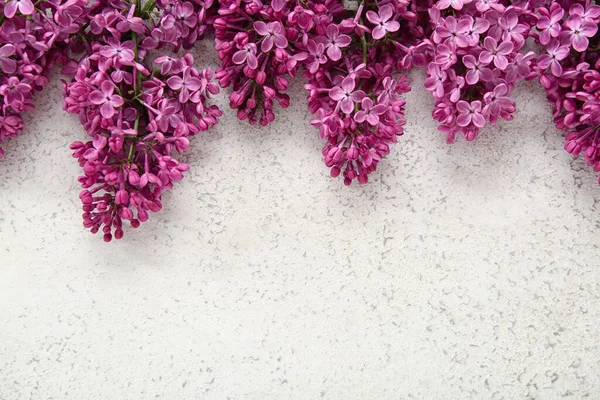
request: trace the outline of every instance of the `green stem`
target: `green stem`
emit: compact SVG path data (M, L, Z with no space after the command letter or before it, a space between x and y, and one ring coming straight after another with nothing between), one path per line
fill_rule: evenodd
M133 142L130 144L129 153L127 159L130 163L132 161L134 146L135 146L135 142Z
M141 13L145 16L147 16L155 7L155 1L153 0L149 0L144 6L141 11L142 11Z

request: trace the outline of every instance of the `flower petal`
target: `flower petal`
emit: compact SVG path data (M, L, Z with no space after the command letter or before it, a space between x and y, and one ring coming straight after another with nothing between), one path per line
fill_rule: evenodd
M400 26L399 22L395 21L389 21L384 24L384 28L389 32L395 32L399 30Z
M355 81L354 79L350 77L347 77L342 80L341 87L346 93L350 93L354 91L355 85Z
M382 6L379 10L379 16L382 22L383 21L387 21L391 18L393 14L393 10L391 6L388 4Z
M232 61L236 64L241 64L245 62L246 62L248 53L246 50L240 50L236 52L235 52L233 56L232 57Z
M350 36L343 34L341 35L339 35L336 40L336 44L341 48L348 46L351 42L351 40Z
M350 98L346 97L340 102L340 107L343 112L347 114L351 114L354 109L354 103Z
M385 36L386 32L385 28L383 26L379 25L372 30L372 35L373 39L378 40L382 39Z
M474 113L473 115L472 113L472 121L475 126L481 128L484 126L485 126L485 119L482 114L478 113Z
M574 49L580 52L582 52L586 50L589 44L589 40L586 36L580 35L574 35L573 42L572 44Z
M462 114L467 113L471 110L470 109L469 103L463 100L461 100L456 104L456 108L458 112Z
M366 18L372 23L376 25L380 23L380 18L378 14L371 10L368 10L366 14ZM5 11L6 13L6 8Z
M276 47L281 48L285 48L288 46L288 42L287 38L283 35L282 34L278 34L274 36L274 42Z
M469 125L471 121L471 115L469 114L461 114L457 116L456 123L458 126L465 127Z
M95 90L89 94L89 101L93 104L98 105L103 104L106 100L106 98L100 90Z
M181 77L177 76L173 76L169 78L166 83L172 89L176 90L181 89L181 88L183 85L183 81Z
M342 58L342 53L338 46L334 45L332 45L328 47L327 51L327 55L332 61L336 61Z
M265 36L269 33L266 23L262 21L256 21L253 26L254 26L255 31L259 34Z
M108 119L112 118L114 114L114 109L112 105L111 106L109 102L104 102L100 108L100 112L103 118Z
M335 86L329 90L329 96L332 100L337 101L339 101L345 97L345 93L339 86Z
M246 59L248 67L252 69L257 69L258 67L258 62L257 58L254 54L250 53L248 53Z
M265 52L265 53L271 50L273 46L273 42L274 42L273 36L267 36L262 42L261 47L261 51Z
M17 9L17 2L14 0L7 2L4 8L4 13L7 18L12 18L15 16Z

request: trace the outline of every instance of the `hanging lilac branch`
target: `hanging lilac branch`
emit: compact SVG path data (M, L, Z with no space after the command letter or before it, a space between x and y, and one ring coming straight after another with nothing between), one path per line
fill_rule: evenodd
M536 10L537 21L536 26L538 32L535 36L538 43L544 46L546 52L537 59L537 69L540 73L540 82L546 90L548 99L553 105L554 122L557 128L566 132L565 150L574 156L583 153L587 162L596 172L600 172L600 36L598 28L600 21L600 6L583 1L551 1Z
M83 11L82 7L86 0L54 1L39 1L34 4L30 0L12 1L0 2L0 94L1 98L0 119L0 143L6 139L17 135L24 128L22 113L34 109L32 102L34 93L42 90L47 84L50 71L55 63L61 60L60 54L56 52L54 46L65 39L69 32L79 31L79 25L74 21ZM4 156L4 151L0 146L0 157Z
M390 147L403 133L405 101L399 96L411 90L405 76L396 77L394 73L425 63L427 46L420 43L424 32L418 25L419 18L415 3L401 1L360 3L356 12L345 10L341 2L327 1L322 4L316 2L309 4L313 24L306 46L308 55L304 64L309 83L305 86L309 91L309 110L318 116L310 123L319 128L320 137L327 142L323 149L324 162L331 170L331 176L336 177L342 174L346 185L350 185L354 179L363 184L368 182L368 175L376 170L378 164L390 151Z
M214 23L216 47L222 64L215 74L222 88L233 86L233 93L229 96L231 108L236 109L238 118L242 120L247 119L251 125L258 121L263 127L275 119L274 106L275 101L283 108L288 107L290 100L288 95L284 93L289 85L288 77L295 76L305 55L301 50L304 30L311 19L311 12L304 9L299 2L286 2L282 0L263 2L252 0L233 1L229 0L220 1L219 16Z
M176 156L190 147L189 137L216 124L221 112L216 106L207 104L210 95L218 93L218 86L212 82L213 73L210 69L198 70L193 66L193 58L189 53L181 58L159 57L155 71L147 61L148 23L155 12L152 2L141 8L139 2L129 4L114 1L96 3L90 12L85 34L89 54L79 62L72 82L65 85L64 109L77 115L91 139L85 143L77 141L70 146L85 173L78 179L84 189L80 195L83 206L84 226L94 233L102 230L104 241L123 238L123 221L136 228L149 218L149 211L156 212L162 208L161 193L173 187L173 182L182 179L189 166L178 161ZM153 42L152 48L183 45L190 36L180 33L177 37L183 42L171 40ZM164 25L164 19L159 16L153 19Z
M530 70L535 53L522 51L523 47L531 29L531 20L528 8L528 3L503 1L462 1L440 1L429 10L433 30L431 39L434 44L434 58L427 66L427 78L424 85L436 99L433 117L440 123L439 130L446 134L448 144L453 142L457 134L462 134L469 141L474 140L486 125L496 123L499 119L512 120L517 104L509 97L519 79L535 79L536 74Z

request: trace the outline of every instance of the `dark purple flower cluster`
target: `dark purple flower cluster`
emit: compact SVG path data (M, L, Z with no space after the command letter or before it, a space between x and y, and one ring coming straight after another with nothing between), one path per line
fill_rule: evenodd
M265 125L274 120L274 99L283 107L288 107L289 98L284 92L289 86L288 76L294 77L300 67L304 67L309 93L309 109L318 116L312 123L320 129L321 137L328 142L323 150L326 164L330 167L332 176L344 175L344 182L349 185L354 179L366 184L368 174L374 171L381 158L390 152L389 145L397 141L397 136L402 135L404 122L404 101L398 96L410 89L405 77L396 78L391 75L398 71L425 64L428 47L419 42L424 36L423 15L427 13L427 5L405 0L367 2L346 7L341 0L302 1L298 0L276 0L264 3L256 0L221 0L219 11L220 18L215 19L216 45L222 65L216 74L223 88L232 85L234 90L230 97L230 106L238 111L238 118Z
M600 21L600 6L591 4L587 1L550 1L535 10L537 18L536 26L538 33L534 36L539 44L544 46L546 52L537 59L537 69L540 74L540 81L546 90L548 99L554 106L554 119L556 127L567 132L565 150L573 155L584 154L587 162L596 172L600 171L600 36L598 28Z
M11 0L0 2L0 94L1 98L0 121L0 143L7 138L16 136L23 128L22 112L33 109L32 100L35 91L40 91L48 82L49 71L56 62L60 60L60 55L55 53L55 43L68 37L68 32L77 32L80 28L76 20L82 13L86 0L44 1L34 3L30 0ZM0 157L4 156L4 151L0 146Z
M147 0L39 0L0 0L0 142L23 129L22 112L30 109L34 91L43 89L53 64L63 64L63 72L73 79L64 85L64 109L77 115L90 137L87 142L74 142L71 147L83 170L81 178L84 226L95 233L102 230L105 241L122 238L124 221L136 228L162 207L161 195L190 168L175 157L190 147L189 137L216 124L221 111L207 100L219 91L210 69L196 70L190 53L180 57L163 55L151 61L149 51L190 49L212 26L221 65L214 76L222 87L233 87L229 103L241 119L266 125L274 120L274 103L287 108L289 79L303 69L309 109L316 116L311 122L326 143L322 154L333 178L342 175L346 185L365 182L402 133L405 122L403 94L411 90L403 72L414 67L426 67L425 87L436 99L433 116L451 143L460 132L468 141L475 139L484 125L512 119L517 106L509 96L518 80L538 78L554 106L555 126L567 132L565 150L574 155L584 153L588 164L600 173L600 7L589 0L391 0L369 1L337 0ZM533 38L544 54L524 50L527 38ZM78 61L69 58L79 53Z
M231 108L238 110L237 114L239 119L247 119L251 125L258 121L263 127L275 119L273 107L276 100L284 109L290 104L289 96L283 92L289 87L288 76L295 76L302 60L307 56L301 51L303 32L312 26L313 12L306 9L295 1L276 0L264 3L258 0L220 0L219 16L214 23L216 47L222 65L216 72L216 77L222 87L233 86L233 93L229 96Z
M453 142L457 134L462 133L469 142L475 139L483 127L488 123L494 123L500 118L511 121L516 108L515 103L509 96L514 88L516 82L522 79L532 79L536 77L531 67L535 56L534 52L521 52L532 27L528 3L493 0L444 0L436 3L429 11L433 31L430 38L434 44L434 58L427 66L427 78L424 86L432 93L436 100L433 116L440 124L439 130L446 134L448 143Z
M354 179L363 184L368 182L368 175L375 170L380 160L390 152L390 145L397 142L397 137L403 134L405 102L399 96L411 89L405 76L395 77L395 72L425 63L424 46L417 41L422 35L422 30L418 29L418 18L412 2L399 0L388 2L363 2L356 11L346 10L341 2L331 1L316 5L311 10L311 27L306 45L305 74L309 82L306 86L310 111L318 115L310 124L319 128L321 138L327 142L323 149L324 161L331 170L331 177L343 175L345 184L350 185Z
M151 29L148 25L148 15L154 11L149 5L141 9L139 3L103 2L95 3L85 30L87 54L79 63L72 82L64 86L64 107L68 112L77 114L91 139L85 143L77 141L70 146L84 171L79 180L84 189L80 195L83 206L84 226L95 233L102 229L105 241L123 238L123 221L128 221L135 228L148 219L148 211L156 212L161 209L161 195L164 190L171 189L174 181L182 179L189 166L174 157L189 147L189 137L216 124L222 112L215 106L207 105L208 98L219 91L210 69L198 71L193 65L193 57L188 54L181 58L160 57L156 60L157 70L152 71L146 61L147 49L144 45ZM156 46L175 45L169 40Z

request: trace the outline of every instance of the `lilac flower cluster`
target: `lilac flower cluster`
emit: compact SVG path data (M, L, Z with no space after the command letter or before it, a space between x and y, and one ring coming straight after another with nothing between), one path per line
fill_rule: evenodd
M531 70L535 52L521 52L532 27L528 3L491 0L451 0L438 2L429 11L433 30L431 37L434 46L434 58L427 66L427 78L424 86L432 93L436 100L433 116L440 124L439 130L446 134L448 144L453 142L458 133L462 133L468 141L474 140L487 123L495 123L498 119L511 120L516 109L515 103L509 96L518 80L525 79L535 79L535 72Z
M32 101L34 92L42 90L48 82L49 71L60 56L55 53L54 48L55 42L66 39L67 33L80 30L76 20L83 11L82 4L86 4L85 0L45 1L34 3L29 0L10 0L0 2L0 133L0 143L7 138L16 136L24 127L21 114L25 111L33 109ZM0 157L4 156L4 151L0 146Z
M314 25L314 12L303 7L299 1L275 0L271 2L263 2L255 0L220 0L219 16L214 23L216 47L222 65L216 72L216 77L223 88L233 85L233 93L229 96L231 108L238 110L237 115L240 120L247 119L251 125L257 122L264 126L276 119L273 109L275 101L283 108L288 107L290 100L288 95L284 93L289 85L288 77L294 77L306 55L302 50L302 43L306 38L304 32Z
M397 137L403 134L405 102L399 96L411 89L404 75L396 79L392 74L415 64L426 62L417 41L422 32L417 29L417 14L410 9L412 3L403 1L361 3L356 12L347 12L340 2L326 1L321 8L317 3L311 10L311 28L306 43L305 76L308 80L307 84L309 109L318 116L310 124L319 128L320 137L327 142L323 149L324 163L331 168L331 177L343 176L345 185L350 185L354 179L363 184L368 182L368 175L374 171L382 158L390 152L390 145L397 142Z
M196 70L190 53L181 57L163 55L151 61L150 51L189 49L213 27L221 66L214 75L221 87L234 87L228 100L240 119L266 125L274 120L274 102L285 108L289 105L288 83L302 68L310 111L317 116L311 121L325 142L322 154L333 178L342 175L346 186L356 180L363 185L404 130L404 95L411 87L402 72L414 67L426 67L425 87L436 99L432 115L450 143L461 133L468 141L475 139L485 125L512 118L517 106L509 96L518 81L538 78L554 106L555 126L567 132L565 149L574 156L583 152L589 165L600 173L600 7L589 0L389 0L352 2L347 0L153 0L0 0L0 142L24 129L21 112L32 109L33 93L46 85L51 66L63 63L63 72L73 79L64 85L64 109L78 116L90 139L73 143L71 148L84 172L80 178L84 226L94 233L102 231L104 241L123 238L125 221L135 228L162 208L162 191L170 189L190 167L176 158L191 145L188 138L215 125L222 112L207 100L219 91L210 69ZM524 50L526 38L533 38L544 54Z
M147 55L148 15L153 11L149 6L140 10L139 3L98 2L90 14L86 32L88 54L78 63L72 82L64 85L64 110L78 115L91 140L84 143L77 141L70 146L84 171L79 180L84 189L80 195L83 206L84 226L95 233L102 229L104 241L123 238L123 221L129 221L134 229L149 218L148 211L157 212L162 208L161 195L164 190L171 189L174 182L182 179L189 166L176 160L175 155L189 148L189 137L216 124L222 112L215 106L207 105L210 95L218 93L218 86L211 81L213 74L210 69L198 71L193 65L193 57L188 54L181 58L161 57L155 60L159 70L151 71L144 62ZM173 41L169 40L155 46L173 45Z
M598 28L600 21L600 6L592 4L588 1L551 1L535 10L537 32L534 36L537 42L544 46L546 52L538 57L536 69L541 73L539 80L546 90L548 99L554 106L553 113L556 127L567 132L565 150L571 154L576 155L583 153L587 162L596 172L600 172L600 36Z

